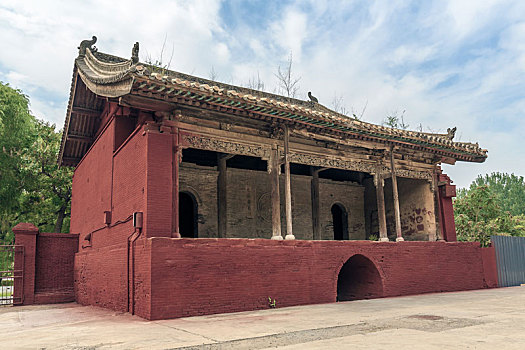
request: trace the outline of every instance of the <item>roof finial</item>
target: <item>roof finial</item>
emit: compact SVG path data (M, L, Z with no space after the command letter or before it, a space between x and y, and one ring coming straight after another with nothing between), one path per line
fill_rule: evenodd
M455 127L453 128L448 128L447 131L447 135L446 137L452 141L455 136L455 135L457 128Z
M79 50L79 57L81 57L85 56L86 50L88 48L93 52L94 52L98 51L96 47L92 47L96 42L97 41L97 37L93 35L91 40L83 40L80 44L78 48Z
M139 61L139 56L138 58L139 52L139 42L136 42L133 47L132 50L132 57L131 55L132 64L137 64Z
M316 103L318 103L318 99L314 96L310 93L312 92L308 92L308 96L311 102Z

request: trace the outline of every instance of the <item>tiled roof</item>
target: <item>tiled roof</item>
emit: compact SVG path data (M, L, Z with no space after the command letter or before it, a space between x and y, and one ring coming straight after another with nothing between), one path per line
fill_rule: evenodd
M132 93L152 93L155 97L167 99L181 97L205 103L222 105L255 114L260 113L282 120L288 120L295 123L313 126L317 132L335 132L344 137L352 138L360 135L367 139L409 145L439 153L459 160L483 162L487 156L487 151L479 147L477 143L455 142L445 134L433 134L387 127L358 120L333 111L319 104L209 80L169 70L160 69L114 56L98 52L92 52L88 47L84 55L80 55L75 61L75 70L89 89L97 95L108 97L117 97ZM68 111L64 131L68 130L71 111Z

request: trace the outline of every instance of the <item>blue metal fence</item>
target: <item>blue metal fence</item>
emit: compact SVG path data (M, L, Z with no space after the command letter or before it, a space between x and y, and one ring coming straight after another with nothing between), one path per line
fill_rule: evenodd
M491 238L496 254L498 274L498 283L499 287L517 286L521 284L525 284L525 237L497 236L492 236Z

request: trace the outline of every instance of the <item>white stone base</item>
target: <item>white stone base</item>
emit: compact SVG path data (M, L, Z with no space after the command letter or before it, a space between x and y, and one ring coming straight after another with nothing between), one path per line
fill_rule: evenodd
M283 240L283 237L280 235L275 235L277 236L272 236L271 239L274 240Z
M403 237L397 237L396 240L396 242L399 242L404 241Z
M378 240L381 242L389 242L389 241L388 237L383 237Z
M293 234L289 234L288 236L288 233L285 237L285 240L295 240L295 236Z

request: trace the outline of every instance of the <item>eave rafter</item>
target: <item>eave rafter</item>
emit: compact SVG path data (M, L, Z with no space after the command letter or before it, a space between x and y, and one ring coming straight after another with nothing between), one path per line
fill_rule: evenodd
M99 110L88 108L83 107L79 107L73 106L72 109L71 113L76 114L83 115L91 117L100 117L101 111Z

